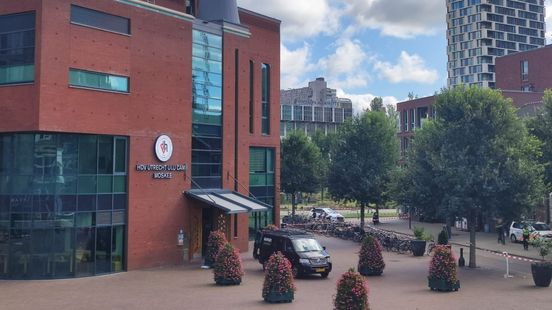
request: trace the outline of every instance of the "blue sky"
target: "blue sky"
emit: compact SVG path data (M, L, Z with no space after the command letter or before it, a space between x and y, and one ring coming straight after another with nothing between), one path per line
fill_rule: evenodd
M446 86L446 0L241 0L237 0L240 6L281 20L281 85L282 89L305 87L309 81L319 77L325 77L329 87L338 89L338 96L352 99L356 112L366 108L374 96L384 97L384 104L394 104L405 99L409 92L422 96L430 95ZM552 0L546 0L548 12L552 12ZM552 25L552 19L547 18L548 31Z

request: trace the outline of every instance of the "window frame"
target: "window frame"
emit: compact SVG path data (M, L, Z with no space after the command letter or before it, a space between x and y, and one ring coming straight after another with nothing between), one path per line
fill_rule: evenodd
M131 86L130 81L130 77L128 76L112 74L103 72L87 70L85 69L81 69L70 67L68 73L69 73L68 80L68 84L70 88L82 89L99 91L120 94L130 94L130 90ZM71 71L76 72L80 72L99 75L117 77L122 78L126 78L127 84L126 91L122 91L104 88L99 87L95 87L72 84L71 79Z
M131 19L129 18L117 15L86 7L73 4L71 4L70 10L70 14L69 18L70 24L98 30L121 35L127 36L131 36L132 31L131 30ZM91 11L97 13L104 14L104 15L118 18L127 20L128 24L128 33L118 31L110 29L87 24L75 21L73 21L73 8L77 8L86 11Z

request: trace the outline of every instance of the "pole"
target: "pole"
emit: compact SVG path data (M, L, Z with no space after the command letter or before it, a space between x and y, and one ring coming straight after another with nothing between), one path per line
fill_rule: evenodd
M504 257L505 255L506 263L506 275L505 273L504 278L514 278L512 277L514 276L510 275L509 270L509 256L507 252L503 252Z

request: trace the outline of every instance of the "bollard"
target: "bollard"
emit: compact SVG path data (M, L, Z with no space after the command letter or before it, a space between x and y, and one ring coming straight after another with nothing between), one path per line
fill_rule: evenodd
M504 278L513 278L513 276L509 274L509 257L507 252L503 252L504 257L505 255L506 261L506 275L505 273Z
M460 248L460 257L458 261L458 266L460 267L464 267L465 265L465 260L463 254L463 248Z

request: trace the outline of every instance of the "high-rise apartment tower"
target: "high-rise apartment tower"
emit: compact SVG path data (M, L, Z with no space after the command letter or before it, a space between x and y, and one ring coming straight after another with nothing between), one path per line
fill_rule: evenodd
M522 51L531 50L545 45L545 13L544 0L446 0L447 4L448 78L448 86L453 86L461 84L495 88L495 57Z

